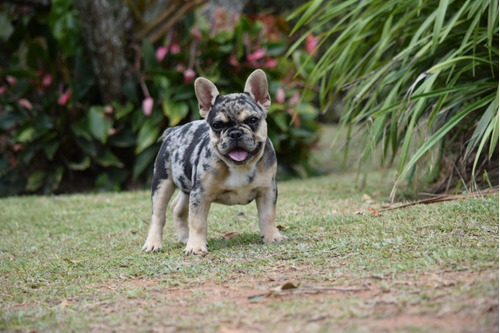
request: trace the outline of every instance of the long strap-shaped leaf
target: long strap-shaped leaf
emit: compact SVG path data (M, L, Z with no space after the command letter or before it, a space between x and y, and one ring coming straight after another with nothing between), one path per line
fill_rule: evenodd
M487 96L476 102L472 104L467 107L462 111L453 116L445 125L438 130L426 141L422 145L412 157L406 165L403 170L399 175L391 192L391 199L393 200L395 196L397 188L401 182L408 173L413 167L420 158L426 153L435 145L451 130L461 121L468 115L475 110L484 106L491 102L496 95L496 93Z

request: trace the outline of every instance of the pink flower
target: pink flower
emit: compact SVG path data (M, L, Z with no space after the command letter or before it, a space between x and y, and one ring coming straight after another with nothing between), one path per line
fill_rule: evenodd
M264 57L265 57L266 53L265 50L260 48L261 49L258 49L252 53L248 55L247 56L247 60L251 62L261 59Z
M114 111L114 110L113 106L108 105L108 107L107 105L104 109L104 113L109 116L110 115L112 115Z
M289 100L289 104L292 105L298 104L300 100L300 95L297 91Z
M57 101L57 105L58 104L62 106L66 105L70 100L71 98L71 90L69 87L64 93L60 95Z
M306 38L306 51L310 54L315 54L317 50L317 46L321 39L322 38L317 37L317 38L315 37L311 34L309 34Z
M278 61L276 59L272 58L267 58L263 66L267 68L271 68L271 69L277 66L278 65Z
M237 67L239 65L238 61L234 55L231 55L229 59L229 64L235 67Z
M6 76L6 79L9 84L13 86L16 85L17 81L15 77L11 76Z
M170 50L171 54L178 54L181 50L179 44L175 43L174 43L170 45Z
M168 48L165 46L160 46L156 51L155 55L158 62L162 62L163 61L165 57L168 52Z
M203 36L201 32L197 26L194 26L191 30L190 32L193 37L199 40L202 40L203 38Z
M1 86L0 89L0 95L4 93L7 89L7 87L5 86Z
M31 102L28 100L23 98L23 99L18 100L18 104L23 107L29 110L33 110L31 109L33 108Z
M283 103L285 101L286 95L284 89L281 87L279 87L276 92L275 99L276 102L279 103Z
M187 69L183 72L184 76L184 83L188 84L192 82L196 76L196 72L192 69Z
M24 148L23 144L19 143L17 143L13 145L13 150L15 151L19 151L23 149Z
M153 107L154 101L152 97L146 97L142 102L142 106L144 114L148 117L151 116Z
M45 87L49 87L51 85L52 81L52 75L50 74L45 74L42 79L42 86Z

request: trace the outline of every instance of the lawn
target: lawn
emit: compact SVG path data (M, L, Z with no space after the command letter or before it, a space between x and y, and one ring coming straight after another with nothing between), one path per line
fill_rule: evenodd
M227 207L213 204L209 217L209 254L205 256L186 256L182 254L183 246L176 242L169 211L162 253L147 254L140 251L147 233L150 211L149 193L145 191L114 193L6 198L0 200L0 331L41 332L93 331L226 332L498 332L498 250L499 202L497 194L379 212L391 188L391 172L375 171L368 173L366 188L359 190L355 172L345 171L308 179L280 182L277 222L291 241L280 244L261 244L254 205Z

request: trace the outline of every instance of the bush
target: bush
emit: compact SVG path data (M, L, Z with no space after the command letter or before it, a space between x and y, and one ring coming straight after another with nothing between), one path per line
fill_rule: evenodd
M164 128L199 118L193 83L197 75L204 76L216 83L222 93L242 91L245 78L257 67L267 71L273 103L269 111L269 134L276 148L282 169L288 172L305 174L310 171L308 161L310 148L317 138L316 109L311 103L313 95L303 93L299 78L293 78L298 65L284 56L289 45L283 37L288 31L279 28L278 17L266 16L254 21L242 16L233 27L218 28L200 16L195 20L193 12L154 45L145 38L136 45L131 42L132 53L128 57L131 74L122 86L127 99L102 105L88 58L83 46L77 13L70 0L54 1L50 12L23 6L2 5L1 18L5 25L0 37L0 59L0 196L24 193L45 193L75 191L96 187L103 190L115 190L131 186L142 186L150 181L153 161L159 147L157 140Z
M484 173L493 170L492 181L498 176L498 134L499 130L498 99L498 2L489 0L467 1L387 1L375 0L361 1L313 0L299 8L292 17L298 20L294 30L301 28L305 31L292 50L312 34L320 36L321 57L316 61L311 57L302 65L312 67L309 84L320 86L320 100L325 108L340 98L345 103L340 122L348 129L347 143L351 138L352 128L362 126L366 145L362 163L372 155L377 144L382 146L382 160L391 162L396 158L398 174L392 195L404 178L414 185L417 176L422 173L429 182L442 180L438 189L445 191L450 184L457 184L457 189L466 187L473 190ZM430 159L436 147L439 151Z

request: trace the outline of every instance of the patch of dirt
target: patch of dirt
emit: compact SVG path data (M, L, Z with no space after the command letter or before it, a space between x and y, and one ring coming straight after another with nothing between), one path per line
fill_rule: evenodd
M105 311L112 312L126 311L131 308L139 315L147 313L151 316L160 318L162 313L167 314L161 322L165 330L189 329L191 323L204 323L221 332L258 331L283 331L296 332L321 329L389 332L414 328L445 332L489 332L498 331L498 271L494 269L477 272L471 271L445 271L409 276L375 276L364 278L346 277L338 281L303 280L301 276L311 276L308 267L281 267L269 272L268 276L257 278L241 274L236 274L219 283L209 281L181 288L167 288L161 279L130 279L119 283L113 282L98 288L100 293L121 295L115 300L96 305ZM488 292L477 292L482 288L488 288ZM217 315L218 307L223 312Z

